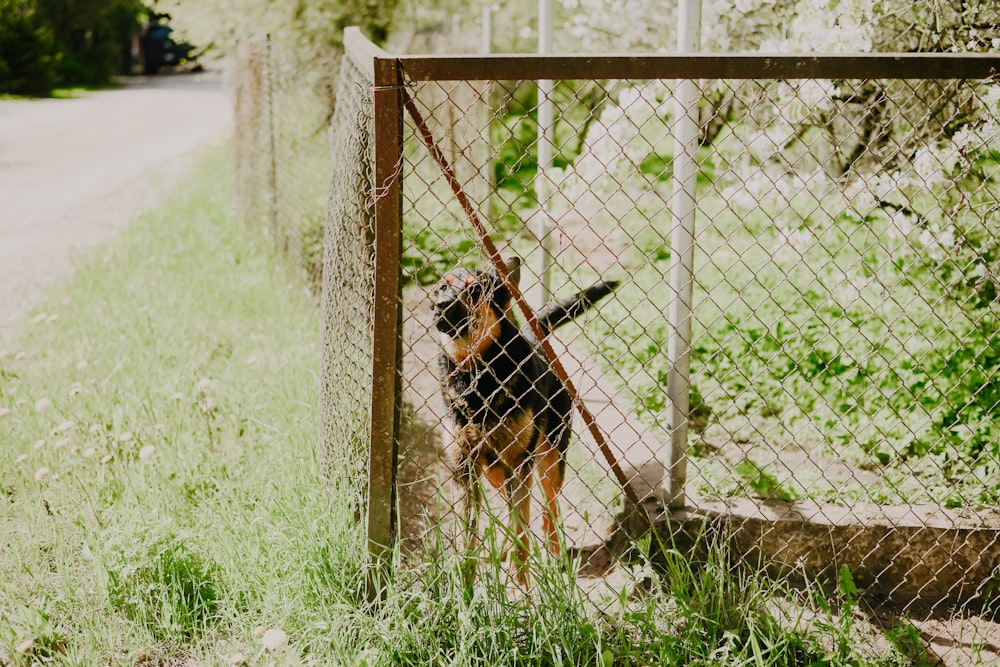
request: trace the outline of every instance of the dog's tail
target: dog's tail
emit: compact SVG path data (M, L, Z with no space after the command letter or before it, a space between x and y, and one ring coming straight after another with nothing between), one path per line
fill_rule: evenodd
M574 295L558 300L549 302L542 306L536 314L536 319L542 332L546 335L558 327L579 316L618 287L619 281L611 280L600 282Z

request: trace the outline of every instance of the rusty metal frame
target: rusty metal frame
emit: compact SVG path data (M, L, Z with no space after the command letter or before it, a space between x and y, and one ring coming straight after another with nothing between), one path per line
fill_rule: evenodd
M737 54L675 55L564 55L398 56L407 79L414 81L480 80L681 79L879 79L983 79L996 75L1000 69L1000 54L970 54L890 53L883 54L787 55Z
M377 564L387 565L396 537L396 475L401 402L402 327L401 266L403 103L402 87L410 82L475 80L702 79L959 79L980 80L997 76L1000 71L1000 54L942 54L920 53L808 55L713 54L707 55L508 55L395 56L384 51L366 39L357 28L347 28L344 39L345 53L374 84L375 198L375 253L374 350L372 363L371 432L367 523L369 551ZM369 597L377 597L381 589L377 578L369 578Z
M401 257L402 193L401 172L403 141L403 109L401 93L402 78L397 59L366 40L355 30L345 35L345 47L363 73L370 75L373 83L374 145L374 192L368 194L374 202L375 250L372 379L368 473L367 530L369 553L375 563L368 576L368 597L375 600L384 593L384 579L397 535L396 481L400 419L402 347Z

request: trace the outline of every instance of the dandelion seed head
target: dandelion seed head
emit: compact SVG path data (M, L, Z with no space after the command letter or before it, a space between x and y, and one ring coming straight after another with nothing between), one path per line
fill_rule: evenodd
M265 651L275 651L287 645L288 641L288 636L283 630L276 628L271 628L266 630L260 638L261 644Z
M65 421L55 427L50 431L50 435L54 436L71 430L75 427L75 423L71 421Z

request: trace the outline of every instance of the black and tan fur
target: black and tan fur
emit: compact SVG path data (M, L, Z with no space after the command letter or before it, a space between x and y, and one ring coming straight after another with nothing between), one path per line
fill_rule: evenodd
M456 473L465 490L470 552L478 543L477 521L484 493L476 478L481 475L502 493L511 507L511 535L516 535L517 577L523 584L526 580L532 473L538 477L546 503L543 525L551 553L559 554L559 542L554 523L558 516L557 498L564 482L565 454L571 433L571 399L539 349L539 342L527 326L519 328L513 318L511 289L495 271L452 270L434 290L434 322L442 343L440 367L444 400L455 427L458 455ZM617 282L603 281L575 295L546 305L535 316L544 334L582 313L617 287ZM516 258L505 265L512 285L518 283L520 263Z

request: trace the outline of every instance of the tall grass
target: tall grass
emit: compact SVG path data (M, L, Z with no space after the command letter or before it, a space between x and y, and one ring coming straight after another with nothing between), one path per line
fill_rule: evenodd
M55 292L29 322L25 336L0 356L0 665L196 664L455 665L835 664L859 660L857 651L834 655L825 649L854 624L803 625L772 602L791 599L832 620L836 614L752 573L734 574L733 556L720 549L697 566L671 550L658 568L639 556L632 585L596 605L577 581L573 564L534 558L532 595L513 590L499 552L486 550L476 584L468 586L461 561L453 556L415 565L398 556L381 605L365 603L365 541L347 493L321 486L315 454L318 335L318 306L262 241L248 238L228 214L231 165L226 151L215 150L165 207L140 217L120 241L86 259L72 281ZM892 660L898 655L889 650L866 658Z

